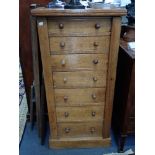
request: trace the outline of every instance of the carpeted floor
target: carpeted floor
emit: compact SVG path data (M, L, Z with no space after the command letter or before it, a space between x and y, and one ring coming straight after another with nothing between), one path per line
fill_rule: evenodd
M22 141L21 140L20 151L20 155L105 155L108 153L116 152L113 154L110 155L116 155L118 154L114 154L117 152L117 146L114 138L113 133L111 133L112 137L112 146L107 148L98 148L80 149L49 149L48 146L48 142L49 130L47 126L47 133L45 143L45 145L40 145L40 140L39 142L38 134L36 126L33 127L35 128L31 131L30 123L27 123L26 126ZM133 151L135 150L134 145L134 138L135 137L131 136L127 139L126 147L125 145L125 150L132 149ZM124 155L126 154L121 154Z
M20 143L22 138L26 122L26 117L28 109L27 104L26 95L25 91L23 78L21 68L19 64L19 143Z
M126 154L116 154L117 150L117 146L114 138L113 133L111 133L112 137L112 143L111 147L105 148L99 148L79 149L49 149L48 147L48 143L49 129L47 124L47 132L45 141L45 145L40 145L40 141L38 137L38 134L36 126L34 126L34 128L31 132L30 122L26 123L26 116L28 108L27 107L27 103L26 96L25 92L23 79L21 70L20 68L19 79L19 124L19 135L20 151L20 155L128 155L128 153ZM125 150L129 150L129 153L132 149L133 151L135 150L134 137L130 136L127 140L125 148Z

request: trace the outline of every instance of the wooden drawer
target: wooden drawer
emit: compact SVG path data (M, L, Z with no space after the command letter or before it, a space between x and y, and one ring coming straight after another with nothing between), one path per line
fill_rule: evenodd
M110 37L111 36L106 36L102 37L50 37L50 48L51 54L57 54L74 53L104 53L109 51Z
M105 88L85 88L83 89L56 89L54 90L55 98L55 102L57 106L64 106L81 105L104 105L105 101Z
M51 62L52 70L55 71L64 71L81 70L107 70L108 56L108 54L106 53L102 54L79 54L61 55L51 55Z
M48 22L48 30L49 36L88 36L105 35L109 35L111 30L111 18L96 18L92 19L88 18L79 19L75 18L64 18L66 19L60 18L56 18L58 19L49 19Z
M102 121L103 119L104 106L86 106L82 107L56 107L57 122L87 122L98 121Z
M103 72L89 71L81 71L77 72L53 72L53 78L54 88L78 88L95 87L105 87L106 85L106 79L107 71Z
M58 123L58 136L63 138L72 137L82 137L80 136L85 137L102 137L102 131L103 123L101 122L93 122L89 123L83 122L85 123Z

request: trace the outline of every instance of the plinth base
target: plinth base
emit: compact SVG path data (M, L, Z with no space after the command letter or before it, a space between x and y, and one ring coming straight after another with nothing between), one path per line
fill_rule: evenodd
M49 147L52 148L83 148L98 147L106 147L111 145L111 138L108 138L104 139L100 137L87 137L83 138L67 138L53 139L49 139Z

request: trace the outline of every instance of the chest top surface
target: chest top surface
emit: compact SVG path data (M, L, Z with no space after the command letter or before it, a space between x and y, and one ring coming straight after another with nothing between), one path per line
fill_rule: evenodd
M126 9L120 8L112 8L96 9L89 8L85 9L56 9L50 8L40 7L38 8L32 9L31 11L32 15L37 16L121 16L126 15Z

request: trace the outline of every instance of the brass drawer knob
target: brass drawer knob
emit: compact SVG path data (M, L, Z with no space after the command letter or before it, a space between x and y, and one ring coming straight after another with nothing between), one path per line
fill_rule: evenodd
M67 82L67 78L65 78L63 80L65 84Z
M98 45L98 43L96 42L94 42L94 46L97 47Z
M96 23L95 26L96 29L99 29L101 27L99 23Z
M96 131L94 127L90 127L92 128L90 130L92 134Z
M65 133L69 133L70 132L70 128L66 128L64 129Z
M65 66L66 63L64 59L61 61L61 65L64 66Z
M98 59L94 59L93 62L94 64L98 64Z
M65 117L68 117L69 115L68 111L67 113L66 111L64 114Z
M97 78L95 77L93 77L93 81L96 82L97 80Z
M65 42L60 42L60 47L63 48L65 47Z
M92 98L95 99L96 99L96 95L94 94L92 94Z
M63 29L64 28L64 24L60 23L59 26L60 29Z
M64 101L67 101L68 100L68 96L64 96Z
M93 118L96 114L96 112L93 111L92 114Z

